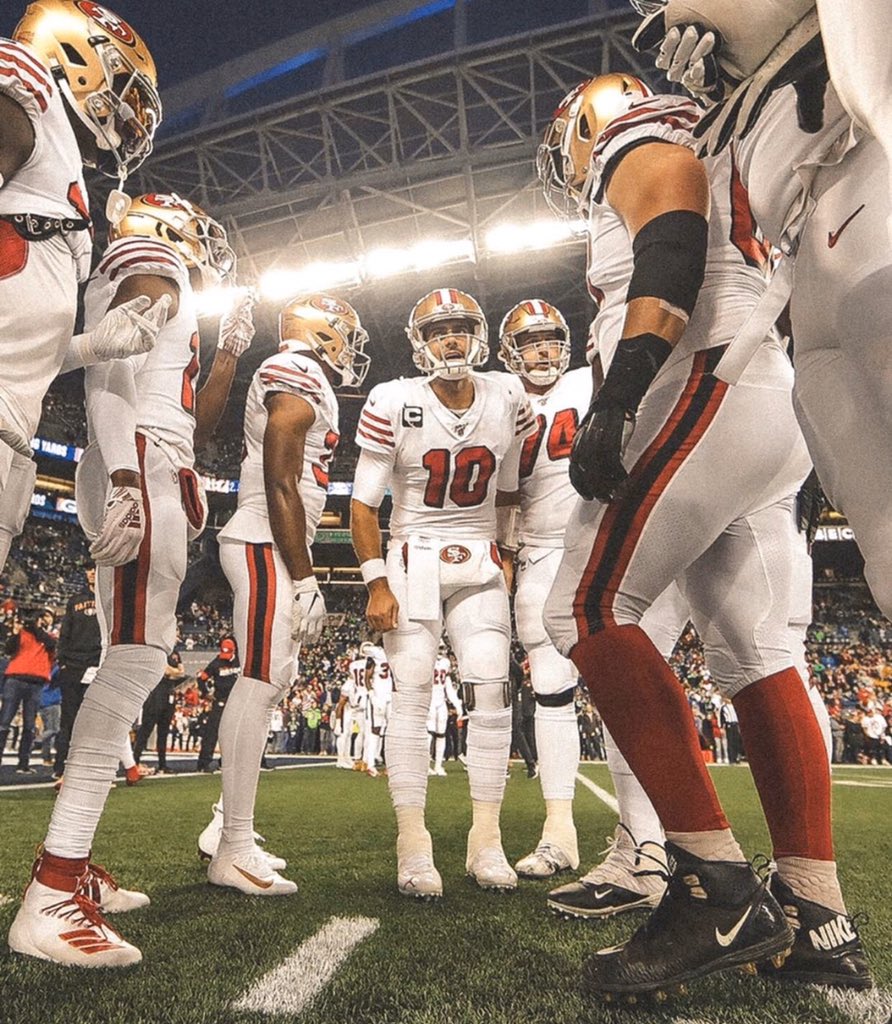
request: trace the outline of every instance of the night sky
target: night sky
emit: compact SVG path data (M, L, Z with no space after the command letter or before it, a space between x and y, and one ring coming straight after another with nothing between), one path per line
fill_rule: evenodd
M146 39L158 66L160 88L170 85L255 49L336 17L369 6L369 0L253 0L242 2L201 0L118 0L106 6L133 24L133 28ZM0 14L0 35L10 35L26 5L25 0L4 0Z

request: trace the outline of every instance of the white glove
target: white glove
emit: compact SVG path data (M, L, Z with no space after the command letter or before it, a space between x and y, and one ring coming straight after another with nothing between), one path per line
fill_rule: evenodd
M253 308L257 300L256 293L250 288L242 296L232 309L222 317L220 323L218 341L218 348L223 350L238 358L248 349L255 334L255 326L253 320Z
M171 299L165 294L153 304L148 296L139 296L107 312L95 329L72 339L71 347L75 350L79 365L86 366L148 352L153 348L159 332L166 322Z
M680 84L696 98L716 99L720 78L715 53L717 49L717 34L696 24L690 24L685 27L677 26L670 29L664 38L655 61L656 67L664 71L668 80Z
M97 537L90 547L90 553L97 565L118 566L125 564L136 557L145 533L145 519L142 494L139 488L121 486L113 488L105 506L102 526Z
M23 434L0 416L0 440L25 458L30 460L33 456L33 451L29 441Z
M317 641L322 633L326 612L325 601L314 575L300 580L293 580L292 639L300 643Z

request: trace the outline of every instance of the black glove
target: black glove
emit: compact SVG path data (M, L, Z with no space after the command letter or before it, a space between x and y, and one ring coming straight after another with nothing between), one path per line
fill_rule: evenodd
M825 495L815 470L813 469L802 485L797 495L796 503L797 523L799 531L805 535L809 549L813 543L823 512L831 507Z
M625 429L630 419L625 410L614 404L602 403L596 398L577 429L571 450L569 472L571 483L582 498L589 501L596 499L605 503L611 500L617 489L626 479L628 475L622 463L622 454Z

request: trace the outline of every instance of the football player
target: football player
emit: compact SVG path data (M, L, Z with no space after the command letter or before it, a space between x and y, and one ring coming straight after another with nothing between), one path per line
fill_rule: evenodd
M823 488L834 507L847 517L865 560L865 575L876 602L887 616L892 616L892 459L886 439L892 426L892 360L889 355L889 326L892 277L887 224L892 208L888 159L882 148L892 142L881 122L877 138L864 136L833 88L860 76L889 75L889 62L880 25L889 25L889 5L877 3L846 5L818 4L823 28L829 6L844 14L845 28L836 22L823 36L833 77L829 86L821 77L804 91L801 82L770 92L762 65L743 82L764 86L745 124L733 117L737 108L731 100L714 108L723 116L729 110L725 133L709 144L714 147L745 132L734 144L741 184L747 190L754 217L764 235L785 253L761 319L778 313L789 298L795 349L794 401L799 422ZM785 17L785 5L748 4L745 19L732 18L722 0L659 4L638 38L641 47L661 46L658 62L671 78L691 84L727 75L730 56L738 64L765 36L772 43L768 8ZM870 110L888 118L891 106L887 87L882 92L846 89L846 106L870 126ZM735 341L720 372L732 382L745 363L753 331ZM839 44L848 45L875 19L873 36L850 62L833 60ZM683 22L701 15L704 22L721 26L720 48L715 33ZM817 111L811 122L803 118L803 97Z
M776 336L767 335L735 388L713 375L723 352L764 291L764 257L728 153L705 165L694 156L691 132L700 114L690 101L655 96L633 76L613 74L583 82L561 103L539 150L539 169L545 188L589 214L589 284L605 295L597 322L605 379L578 431L571 456L570 477L582 497L569 518L563 559L544 614L550 637L583 674L607 727L650 798L665 828L672 867L666 893L651 918L624 946L589 958L584 975L590 992L631 997L756 960L787 954L794 937L777 900L743 857L704 766L690 710L671 670L639 625L642 614L672 581L681 577L697 631L716 639L709 670L732 698L773 842L779 877L773 891L820 904L826 921L841 919L852 930L837 880L830 819L830 782L821 733L791 656L787 629L792 573L789 527L792 501L810 466L791 404L792 368Z
M518 638L527 651L536 703L535 732L541 785L546 807L546 818L537 848L517 863L516 870L523 877L543 878L580 864L572 807L579 756L579 738L574 701L577 673L573 663L559 654L549 640L542 622L542 610L560 561L565 526L576 497L569 480L568 462L575 431L591 400L592 376L588 367L568 372L571 352L569 327L560 311L548 302L531 298L515 305L503 318L500 328L499 358L524 387L535 417L536 428L524 441L519 469L520 515L515 612Z
M454 708L459 719L464 717L464 708L451 676L451 663L445 644L441 642L434 668L430 705L428 710L427 729L433 743L434 766L427 771L429 775L443 777L447 775L443 764L446 744L446 731L448 720L448 704Z
M98 4L68 0L40 0L29 5L10 39L0 38L0 335L5 353L0 378L0 567L5 563L12 541L25 524L36 474L29 441L37 430L44 394L58 373L103 360L149 350L165 316L164 303L148 311L149 299L138 294L114 310L87 333L72 339L78 302L78 284L89 276L93 234L82 168L87 164L119 178L138 166L147 155L161 115L154 62L144 43L129 25Z
M366 675L366 688L368 693L363 752L367 774L372 777L378 777L376 765L381 755L383 741L392 705L393 684L389 667L384 650L376 644L367 643L363 645L368 661L368 667Z
M354 756L352 751L354 718L359 706L361 692L365 689L365 682L368 659L356 651L357 656L350 661L348 667L348 678L341 687L339 702L336 711L336 719L339 723L337 767L352 770L354 766ZM357 754L361 754L362 739L357 740Z
M170 301L170 314L151 353L88 367L85 384L90 443L79 464L76 487L80 520L98 555L96 591L105 657L85 696L74 725L63 788L55 804L43 851L36 861L33 878L8 937L12 950L75 966L123 966L140 961L141 953L103 922L102 908L108 909L104 885L91 889L89 853L125 738L142 705L163 673L176 639L176 605L187 562L187 544L202 532L206 515L202 489L194 470L194 451L212 436L227 400L237 361L253 337L250 293L220 323L218 345L208 379L198 394L199 336L193 288L205 281L220 281L234 274L234 256L222 228L195 205L175 195L150 194L134 199L127 214L109 229L109 246L89 281L85 297L85 323L97 323L107 311L141 294ZM76 916L84 931L71 926Z
M234 633L242 658L241 673L229 696L220 724L223 801L223 835L208 869L209 882L261 897L296 893L295 883L280 876L253 840L253 819L257 785L269 727L269 716L293 681L300 644L320 639L326 614L325 602L313 571L311 548L327 499L330 463L339 440L338 407L333 385L360 386L368 369L367 336L353 307L329 294L309 294L294 299L279 312L279 351L265 360L255 372L247 398L244 427L245 455L242 464L237 512L220 533L220 560L234 593Z
M474 372L485 363L488 353L486 320L476 300L458 289L441 288L419 299L411 313L407 330L422 377L383 383L372 390L360 416L357 439L361 449L351 505L353 541L369 591L367 617L372 630L384 633L383 643L394 678L394 700L388 735L388 778L398 824L398 889L402 894L434 899L442 894L442 881L433 860L431 839L424 822L429 750L426 727L437 648L444 625L458 660L470 722L467 759L474 820L468 838L466 868L481 888L516 889L517 878L502 849L499 819L511 738L511 710L508 694L510 623L507 591L500 550L515 550L516 496L520 447L534 420L520 384ZM392 534L384 563L377 512L389 485L393 492Z

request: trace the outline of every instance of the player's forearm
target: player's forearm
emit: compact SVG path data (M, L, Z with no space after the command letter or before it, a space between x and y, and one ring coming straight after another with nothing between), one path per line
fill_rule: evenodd
M303 579L313 575L312 561L306 543L306 514L295 480L291 478L275 482L267 485L267 502L273 539L293 580Z
M354 499L351 503L351 530L353 546L360 564L371 559L380 559L382 555L382 540L378 517L378 510Z
M197 451L203 449L215 432L228 400L238 361L236 357L222 349L217 349L208 379L196 396L196 423L194 435L194 446Z
M125 361L113 361L88 368L85 375L86 404L92 437L99 446L107 471L113 475L117 471L139 472L135 435L137 426L136 407L136 392L133 368Z
M0 189L5 181L9 181L27 161L33 151L35 140L34 129L24 109L10 97L0 94Z

